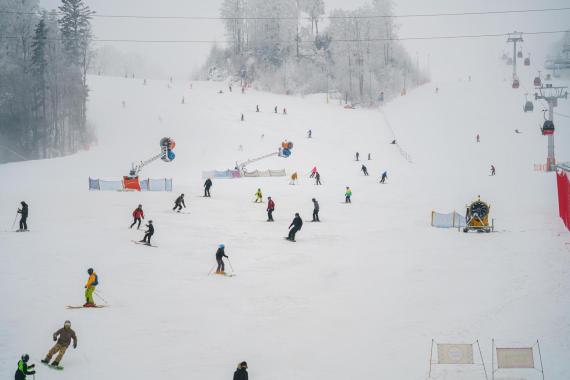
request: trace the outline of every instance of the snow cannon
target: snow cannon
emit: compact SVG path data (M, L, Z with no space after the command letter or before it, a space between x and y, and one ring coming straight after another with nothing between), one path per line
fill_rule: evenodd
M173 150L176 145L175 140L171 138L167 137L165 137L160 140L160 144L162 151L162 155L161 159L166 162L170 162L174 160L175 156Z
M490 226L489 221L490 205L484 202L479 198L466 207L466 225L463 230L466 233L470 231L484 232L488 233L494 230L494 221Z
M279 148L277 152L270 153L254 158L248 160L241 163L236 163L236 169L245 170L246 166L250 164L267 158L276 156L280 157L287 158L291 155L291 152L293 148L293 143L289 141L284 140Z
M286 140L284 142L283 140L281 147L279 151L279 156L286 158L287 158L291 155L291 151L293 147L293 143Z
M174 160L175 156L173 150L176 145L175 140L169 137L165 137L160 140L160 145L161 149L160 153L146 160L142 161L136 165L133 163L131 169L129 173L129 178L135 179L140 173L143 167L147 165L160 158L165 162L170 162Z

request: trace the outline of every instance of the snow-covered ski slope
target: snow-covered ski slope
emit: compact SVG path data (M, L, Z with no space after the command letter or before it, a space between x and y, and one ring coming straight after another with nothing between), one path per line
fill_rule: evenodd
M39 367L38 379L193 379L214 380L230 378L236 362L247 359L253 380L423 379L427 376L430 341L466 343L479 339L488 370L491 365L491 337L501 346L527 346L539 339L548 379L570 379L570 299L570 237L558 217L554 175L533 171L533 164L546 162L546 139L538 130L541 112L522 113L524 87L513 91L508 80L510 68L498 61L496 71L488 76L439 83L423 86L383 107L390 128L379 110L343 109L336 101L326 105L323 94L303 98L252 91L230 93L218 83L174 83L170 89L165 82L91 76L89 119L98 129L99 146L66 158L0 165L1 190L0 203L0 377L12 377L20 354L28 352L37 363L52 345L51 334L69 318L80 339L77 350L69 349L62 362L66 370L60 373ZM87 177L116 178L127 173L131 163L155 155L161 136L176 138L176 160L171 163L156 162L143 170L143 177L174 177L174 193L88 192ZM299 186L288 185L289 178L253 178L214 181L211 199L202 198L201 170L232 168L235 162L271 152L286 138L295 143L291 158L271 158L252 165L250 169L284 168L302 174ZM479 195L490 204L497 231L489 235L430 228L430 211L460 211ZM99 274L99 292L111 306L103 309L66 310L65 305L81 304L89 266ZM154 249L131 243L143 233L128 229L132 211L139 202L155 225ZM320 201L322 223L305 223L294 244L283 239L295 212L310 221L313 196ZM224 243L237 277L208 276L218 243ZM483 379L481 367L438 367L434 373L439 379ZM555 148L560 161L570 160L570 124L558 117ZM28 201L30 234L8 233L20 200ZM276 201L275 223L266 223L265 204L252 203L257 187ZM363 177L353 153L372 154L372 161L365 161L371 176ZM538 372L498 372L497 378L535 379ZM185 192L188 208L178 215L171 211L175 196ZM316 187L306 175L314 164L321 171L323 186ZM522 67L521 83L530 90L533 73ZM392 131L413 162L405 161L394 144ZM343 204L345 185L354 191L352 205ZM570 101L560 101L559 113L570 114ZM388 169L388 184L378 185L379 173ZM288 115L273 114L274 105L287 108ZM497 168L497 176L488 176L491 163ZM313 129L313 139L304 138L308 129Z

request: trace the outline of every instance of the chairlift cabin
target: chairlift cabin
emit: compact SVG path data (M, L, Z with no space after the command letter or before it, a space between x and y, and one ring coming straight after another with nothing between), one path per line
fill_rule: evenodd
M542 84L540 77L536 76L538 77L535 77L533 83L535 87L540 87Z
M526 66L530 66L530 58L528 57L524 59L524 65Z
M523 58L523 55L522 50L519 50L517 54L518 59L519 58Z
M553 135L554 133L555 128L554 127L554 123L550 120L545 120L541 129L542 135Z
M512 88L514 89L518 89L520 85L520 84L518 79L514 79L512 84Z
M532 102L533 101L527 100L525 103L524 108L523 108L525 113L528 112L532 112L534 110L534 106Z

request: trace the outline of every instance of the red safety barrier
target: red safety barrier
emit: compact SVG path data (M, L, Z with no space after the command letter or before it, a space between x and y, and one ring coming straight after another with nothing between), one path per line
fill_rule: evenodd
M568 177L568 173L560 170L557 174L558 200L559 200L559 214L562 219L568 230L570 230L570 182Z

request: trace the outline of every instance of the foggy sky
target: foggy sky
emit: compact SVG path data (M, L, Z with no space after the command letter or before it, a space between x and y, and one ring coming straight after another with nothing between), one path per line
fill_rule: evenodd
M469 16L397 18L400 37L471 34L503 33L513 31L541 31L570 29L570 11ZM486 65L495 64L503 50L509 51L504 38L485 38L480 39L405 41L404 45L414 60L419 62L420 68L427 69L429 56L429 67L434 81L469 75L484 75ZM221 20L143 20L95 18L93 24L95 37L102 39L159 39L168 40L187 39L225 40L224 29ZM219 16L219 7L223 0L112 0L87 0L87 4L99 14L154 15ZM570 0L394 0L394 14L453 12L550 8L569 6ZM111 43L120 50L137 52L149 61L159 64L165 72L178 78L189 78L192 71L202 65L211 46L207 44L164 44L159 45L124 43ZM532 53L533 64L541 62L553 42L557 41L562 35L551 35L525 36L524 50ZM335 8L352 9L365 3L365 0L325 0L327 13ZM41 6L50 9L58 6L59 0L40 0Z

